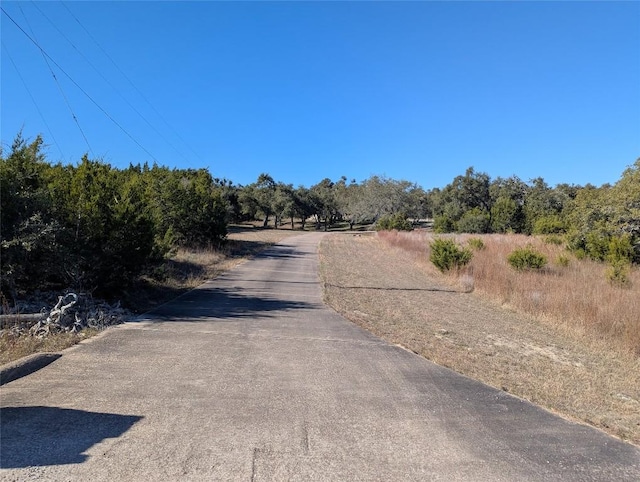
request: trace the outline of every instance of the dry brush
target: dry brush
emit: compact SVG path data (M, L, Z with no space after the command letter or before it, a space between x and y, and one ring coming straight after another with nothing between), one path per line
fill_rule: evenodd
M578 260L559 245L545 242L544 238L521 235L503 235L494 234L480 236L484 244L484 249L474 251L473 259L465 269L448 273L449 282L472 284L476 292L508 308L527 313L582 337L605 342L616 349L640 355L640 270L636 268L630 269L628 286L618 286L609 280L605 264L587 259ZM379 237L386 243L403 249L417 257L428 260L430 255L430 242L435 238L443 236L424 231L411 233L397 232L380 232ZM529 246L549 260L547 266L540 270L518 271L509 266L508 257L514 250ZM478 235L447 235L463 246L467 246L470 239L477 239Z

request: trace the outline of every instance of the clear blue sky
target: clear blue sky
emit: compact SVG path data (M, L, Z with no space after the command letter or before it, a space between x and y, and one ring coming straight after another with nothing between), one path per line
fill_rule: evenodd
M1 135L4 149L22 127L25 136L44 135L49 161L75 164L85 152L119 167L146 161L182 168L208 167L213 175L247 185L265 171L279 181L310 186L326 177L362 180L374 174L416 182L426 189L444 186L470 166L493 177L516 175L525 180L540 176L550 183L613 183L640 155L640 2L25 2L4 1L0 5L42 48L56 64L51 66L88 142L83 137L39 49L2 12ZM127 135L101 112L101 108L127 131ZM80 86L100 107L87 98L74 83Z

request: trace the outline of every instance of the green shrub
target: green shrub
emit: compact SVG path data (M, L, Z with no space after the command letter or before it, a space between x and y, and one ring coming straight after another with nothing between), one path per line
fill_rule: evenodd
M542 216L537 219L536 220L533 227L533 234L560 234L566 232L565 225L558 215L547 215L546 216Z
M564 267L568 267L570 262L569 258L567 256L563 255L559 255L556 259L556 264L559 266Z
M458 232L467 233L473 233L480 234L489 232L490 228L489 215L478 208L474 208L464 213L457 223L456 227Z
M633 261L635 253L634 250L630 235L626 234L621 236L615 236L610 239L608 248L607 259L610 263L614 264L618 262L629 263Z
M572 251L577 260L583 260L587 257L585 249L579 248Z
M606 276L609 281L614 285L623 288L627 288L631 286L631 282L629 276L631 263L623 260L619 260L611 263L609 267L606 272Z
M411 223L404 214L396 213L397 214L383 216L379 218L374 228L379 231L388 231L392 230L405 231L410 231L414 228Z
M444 215L434 217L433 229L437 233L449 233L455 231L455 222L451 217Z
M546 235L544 239L545 243L555 245L561 245L563 244L563 240L560 236L554 235Z
M607 257L610 241L607 236L598 232L591 232L586 235L585 242L585 250L588 257L598 261L604 261Z
M452 269L458 269L468 264L471 260L473 255L470 249L459 247L453 240L447 239L435 239L430 245L431 250L430 261L442 272L448 271Z
M514 250L508 257L507 259L510 265L515 269L519 271L541 269L546 265L547 261L545 256L535 251L531 246L527 246L527 247Z
M485 249L485 245L482 239L478 238L470 238L468 241L468 245L473 249L479 251Z

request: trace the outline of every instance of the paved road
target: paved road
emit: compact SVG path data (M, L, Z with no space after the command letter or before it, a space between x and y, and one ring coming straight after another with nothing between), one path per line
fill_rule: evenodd
M563 420L518 399L451 372L370 335L322 305L316 251L320 233L290 238L262 255L160 309L149 321L123 325L72 349L44 369L2 386L0 480L164 481L169 480L368 480L516 481L526 480L601 481L640 480L640 450L593 429Z

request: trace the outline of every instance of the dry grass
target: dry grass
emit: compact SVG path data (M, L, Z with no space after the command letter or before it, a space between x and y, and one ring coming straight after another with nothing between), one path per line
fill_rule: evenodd
M474 256L469 266L461 273L449 274L449 282L461 281L467 284L472 283L478 293L507 308L527 313L588 339L604 340L609 346L619 351L628 351L640 356L640 270L636 268L630 271L630 287L624 288L613 285L606 277L607 265L589 260L577 260L561 246L545 243L542 238L519 235L487 235L481 236L458 235L452 236L460 245L467 245L470 238L482 239L485 249L474 251ZM429 243L436 235L426 232L399 233L395 232L380 233L380 238L390 245L396 246L428 259L430 254ZM530 245L548 259L548 266L539 271L517 272L507 262L508 255L516 249ZM569 261L567 266L563 266L562 257Z
M56 352L74 345L87 338L94 336L98 331L94 329L86 329L78 333L61 333L44 338L40 338L29 336L16 336L11 333L3 333L0 337L0 365L6 363L10 362L34 353L45 352Z
M573 336L564 323L552 322L545 312L538 318L514 311L516 303L512 293L508 310L479 291L483 282L475 265L471 282L469 272L463 281L442 275L427 261L424 235L394 235L393 244L381 241L382 236L363 236L335 235L325 238L320 246L321 266L326 302L348 318L379 336L409 349L440 364L531 401L572 419L584 421L637 444L640 443L640 386L637 375L640 370L640 359L625 349L612 351L610 338L599 336L597 341L587 341L586 335ZM487 239L483 239L486 246L483 255L498 256ZM542 290L540 286L523 284L529 291ZM475 294L469 294L469 283L475 284ZM559 277L552 272L541 276ZM476 262L482 256L476 251Z

